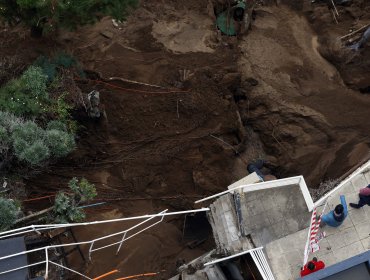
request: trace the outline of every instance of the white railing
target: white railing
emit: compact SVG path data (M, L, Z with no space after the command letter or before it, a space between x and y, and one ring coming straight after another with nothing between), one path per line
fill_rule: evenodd
M259 247L257 248L256 248L241 252L233 255L218 259L210 261L204 264L204 266L214 265L214 264L222 262L231 259L244 255L248 253L250 254L260 273L264 280L275 280L275 279L269 265L265 256L263 252L263 247Z
M133 217L101 221L88 222L84 223L65 224L57 225L59 224L45 225L34 225L29 227L25 227L17 230L13 230L1 233L0 238L3 238L15 235L21 235L28 232L33 231L47 230L66 227L95 225L99 224L116 222L140 219L145 219L145 220L123 231L118 232L100 237L92 240L64 244L52 245L34 249L21 252L1 257L0 256L0 261L6 260L17 256L30 254L31 253L45 251L45 260L38 262L0 272L1 275L22 269L31 267L42 264L45 264L45 279L48 279L49 264L51 264L64 268L81 276L87 279L93 279L70 268L65 267L50 260L49 255L49 249L83 245L90 245L89 250L89 259L91 259L91 253L95 251L110 247L115 245L119 245L116 254L120 251L123 243L129 239L154 226L163 221L164 217L167 216L201 212L209 211L209 208L202 208L200 209L167 213L167 209L157 214L148 215ZM113 242L107 245L96 248L93 248L93 245L100 240L105 240L115 236L119 236L122 235L121 241ZM155 218L160 218L158 221L146 226L146 227L128 236L129 233Z
M41 232L41 231L67 227L86 226L101 224L118 222L125 221L145 219L152 217L156 217L176 215L200 212L209 211L209 208L201 208L201 209L173 212L161 214L156 214L137 216L132 217L122 218L107 220L88 222L79 223L57 224L33 225L28 226L15 229L6 231L0 233L0 239L2 239L14 236L21 235L31 232Z
M327 193L322 197L314 203L314 207L316 207L320 206L331 196L339 190L345 185L349 182L356 176L362 173L367 169L370 168L370 160L358 168L339 184L333 189Z
M264 280L275 280L275 279L263 251L263 247L261 247L250 252L251 256L255 263L258 269Z
M115 233L95 239L92 242L89 249L89 260L91 260L91 254L92 252L107 248L119 244L118 248L116 252L117 256L119 252L124 241L126 241L131 238L148 229L163 221L164 215L162 215L160 220L133 234L128 237L125 236L131 231L146 223L155 218L155 216L147 219L140 223L135 225L128 229L120 232ZM121 241L116 242L103 246L93 249L95 242L107 239L118 235L122 235L122 237ZM167 210L167 209L163 211L158 214L164 214Z

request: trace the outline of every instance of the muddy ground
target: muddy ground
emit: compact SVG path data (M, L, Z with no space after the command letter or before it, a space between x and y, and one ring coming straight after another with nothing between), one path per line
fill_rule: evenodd
M22 63L30 63L41 54L50 54L64 48L80 60L85 69L94 71L105 78L120 77L160 86L164 89L146 86L137 86L117 80L103 85L90 80L77 82L83 92L87 93L93 89L100 90L105 117L98 122L87 119L83 109L74 113L81 127L76 151L38 176L27 180L26 186L30 196L37 196L63 189L72 176L85 177L96 184L98 191L98 201L106 201L105 206L88 209L88 220L95 220L159 212L167 208L173 211L191 209L196 198L224 190L231 183L247 174L246 163L257 158L268 159L273 173L279 177L294 175L304 175L310 187L314 188L324 181L339 177L369 155L370 96L360 91L370 85L370 46L356 54L349 52L338 43L338 38L370 21L370 4L359 0L349 7L338 7L340 15L339 24L334 23L330 12L324 4L311 5L308 1L285 1L258 6L252 28L241 40L221 36L214 26L211 5L206 1L144 1L125 23L116 28L108 17L96 25L82 28L74 32L61 32L42 39L31 39L24 30L6 29L2 33L1 55L20 58ZM88 275L95 276L116 268L124 275L161 271L159 279L175 274L177 260L190 261L213 246L211 239L195 249L188 249L182 240L183 217L167 218L165 222L130 240L117 257L111 249L95 253L92 264L83 267L77 256L73 257L75 268L86 271ZM119 230L126 225L109 226L76 229L77 239L83 240ZM27 204L27 209L37 209L46 205ZM232 149L210 135L216 136L232 145Z

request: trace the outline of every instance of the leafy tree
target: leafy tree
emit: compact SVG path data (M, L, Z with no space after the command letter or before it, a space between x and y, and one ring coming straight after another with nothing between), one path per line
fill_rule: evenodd
M18 210L16 205L13 200L7 199L0 197L0 231L4 231L8 229L13 225L17 218Z
M69 0L0 0L0 15L10 22L17 22L19 19L29 26L41 28L49 28L53 29L57 26L70 29L82 25L94 23L104 16L111 16L118 20L122 20L127 16L130 9L137 5L137 0L75 0L77 1Z
M85 218L85 214L83 210L79 206L83 203L88 202L95 198L97 194L96 190L94 185L90 183L84 177L80 181L76 178L72 178L68 183L71 193L66 193L62 192L57 195L55 200L54 213L54 220L59 223L78 222Z

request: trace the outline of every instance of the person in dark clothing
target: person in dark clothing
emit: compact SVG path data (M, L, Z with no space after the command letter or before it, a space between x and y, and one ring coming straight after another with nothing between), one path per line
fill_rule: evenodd
M265 161L260 159L258 159L247 165L247 169L250 174L252 174L254 171L262 180L263 181L268 181L275 180L277 179L274 175L268 174L270 175L264 175L261 171L265 164Z
M370 183L367 187L360 189L359 194L359 201L357 204L353 203L348 204L352 207L357 209L362 207L365 205L369 205L370 207Z
M259 177L263 179L264 176L263 173L259 170L263 168L264 162L263 160L256 160L256 161L247 165L247 169L250 174L254 172L256 172L256 173Z

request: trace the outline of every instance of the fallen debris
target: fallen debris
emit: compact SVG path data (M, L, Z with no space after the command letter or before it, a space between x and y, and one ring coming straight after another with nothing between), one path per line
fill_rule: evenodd
M340 36L340 40L344 40L353 36L360 32L361 32L369 27L370 27L370 24L368 24L348 34L341 37Z

